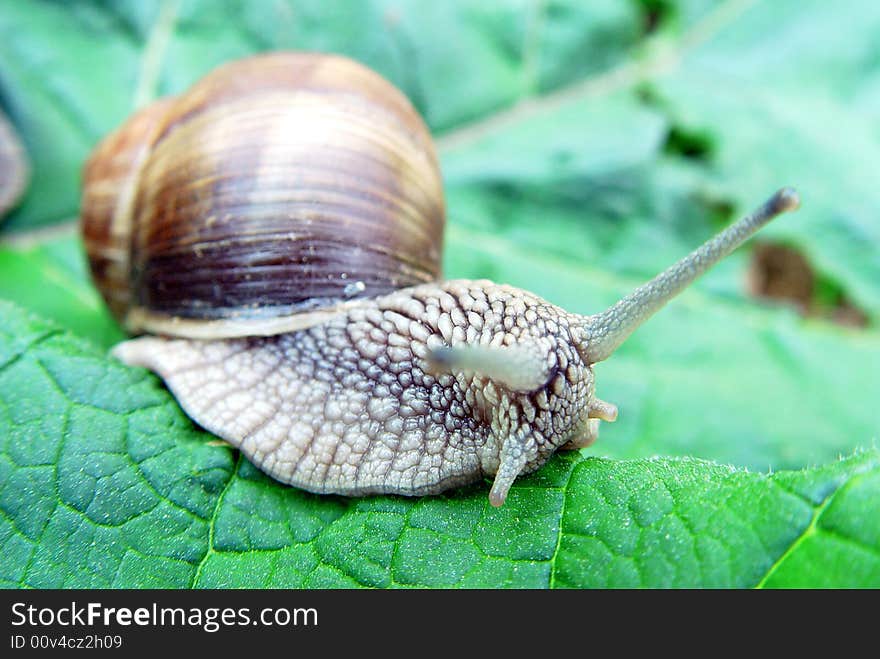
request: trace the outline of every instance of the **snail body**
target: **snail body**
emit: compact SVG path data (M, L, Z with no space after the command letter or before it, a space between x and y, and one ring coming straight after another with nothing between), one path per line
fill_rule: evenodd
M439 171L426 127L401 93L366 68L335 56L283 53L251 58L219 68L181 97L144 110L99 146L86 168L82 227L95 279L115 313L133 333L152 333L120 344L113 353L125 363L148 367L160 376L192 419L238 448L261 469L278 480L316 493L426 495L491 477L490 503L501 506L516 477L539 468L557 449L586 447L597 438L599 420L614 421L618 410L595 396L592 365L608 357L643 321L775 215L798 206L795 192L787 189L609 309L593 316L574 315L526 291L484 280L441 280L440 261L444 209ZM228 135L236 126L253 127L246 137Z
M516 449L505 480L497 482L492 499L500 503L517 474L539 468L561 444L596 437L592 414L606 409L603 403L592 409L592 371L572 346L569 314L534 296L486 281L456 280L404 289L353 308L309 329L274 336L204 341L145 337L121 344L114 353L127 363L142 365L160 374L191 417L219 436L240 439L237 445L258 467L277 479L314 492L356 495L389 492L412 495L432 494L497 473L505 450ZM471 344L494 347L523 365L506 378L535 377L541 382L506 382L471 371L443 368L431 351L466 345ZM519 354L518 345L538 348L537 355Z

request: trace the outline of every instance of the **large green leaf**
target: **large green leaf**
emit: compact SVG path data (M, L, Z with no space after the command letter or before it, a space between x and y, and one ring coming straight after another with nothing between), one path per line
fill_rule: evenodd
M388 0L340 4L294 0L243 3L0 0L0 103L20 128L33 161L34 178L24 203L1 228L16 241L0 247L0 295L58 325L0 306L0 545L4 553L0 577L9 585L223 586L228 585L596 586L613 585L878 586L880 497L875 439L880 433L880 333L880 239L876 219L880 196L871 174L880 167L880 60L876 59L877 4L864 0L759 3L735 0L497 2ZM178 92L223 60L277 47L345 52L379 71L407 92L437 134L450 209L444 261L447 277L489 277L527 288L574 312L597 312L676 259L783 183L799 186L805 205L761 233L807 254L820 279L843 291L873 322L865 329L846 329L750 299L745 290L747 249L732 256L633 336L611 360L596 367L598 394L620 405L621 416L584 455L564 455L516 485L505 508L488 508L484 485L425 499L316 497L273 483L231 450L192 426L156 379L106 358L106 349L123 336L91 287L73 228L49 238L32 228L68 221L77 214L79 169L91 146L134 108L159 95Z
M90 281L80 241L68 237L46 241L23 248L0 246L0 299L15 300L46 317L56 321L72 331L100 345L108 347L124 338L124 334L110 315L101 297Z
M667 114L682 130L699 135L708 142L708 164L698 170L714 188L741 203L762 193L769 179L795 184L803 189L804 207L796 222L779 223L768 229L768 235L797 246L822 271L836 279L874 318L880 316L880 224L877 220L880 199L874 173L880 166L880 102L880 60L876 57L877 35L880 30L880 4L855 0L835 2L785 0L771 3L757 3L716 36L689 53L675 73L659 81L658 90Z
M4 556L0 577L6 586L53 587L208 587L459 586L474 587L697 586L880 585L880 452L872 450L820 469L762 475L692 459L612 461L562 455L538 473L517 483L503 509L489 507L484 486L474 486L439 497L350 499L311 495L270 481L228 447L209 442L209 436L195 429L154 377L105 359L100 352L5 303L0 309L0 542Z

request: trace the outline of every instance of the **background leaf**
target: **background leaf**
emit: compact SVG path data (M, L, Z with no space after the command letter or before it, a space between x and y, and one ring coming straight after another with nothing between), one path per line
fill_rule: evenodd
M880 191L872 179L880 164L879 9L866 0L782 2L507 0L503 2L387 0L340 4L300 0L212 3L196 0L155 2L0 0L0 104L21 132L32 161L32 180L24 201L0 226L0 297L17 303L0 307L0 546L4 550L3 582L11 586L757 586L880 586L880 500L877 451L880 389ZM92 146L132 111L157 96L179 92L222 61L279 47L344 52L384 74L412 99L437 136L449 207L444 264L447 277L489 278L526 288L572 311L590 314L610 304L786 183L799 187L804 207L762 231L760 240L783 244L805 256L818 284L814 295L854 305L866 326L846 327L750 296L746 283L751 248L740 249L634 335L612 359L596 367L598 395L619 405L621 418L584 454L563 455L517 485L504 509L489 509L484 484L427 499L316 497L272 482L188 421L156 378L106 358L106 350L123 336L92 288L73 221L79 210L79 169Z
M70 237L43 240L27 247L0 246L0 298L20 301L33 310L64 325L73 332L89 338L97 344L108 347L124 339L125 335L110 315L100 295L90 282L80 240Z

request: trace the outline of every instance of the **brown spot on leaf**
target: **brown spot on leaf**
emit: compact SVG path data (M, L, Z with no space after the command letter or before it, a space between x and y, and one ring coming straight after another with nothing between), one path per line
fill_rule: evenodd
M763 243L756 246L753 252L748 277L748 287L751 294L758 297L785 301L792 304L805 316L821 317L842 325L864 328L868 323L868 316L853 304L839 288L820 278L805 256L794 248L779 244Z

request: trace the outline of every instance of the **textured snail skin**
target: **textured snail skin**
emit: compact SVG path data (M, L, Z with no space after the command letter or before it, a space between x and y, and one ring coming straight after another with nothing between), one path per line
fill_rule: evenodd
M458 280L409 288L371 301L311 329L269 337L207 341L145 337L119 345L114 353L128 363L146 366L160 375L192 418L240 449L253 462L276 479L313 492L355 495L383 492L410 495L431 494L497 474L504 463L490 499L499 506L516 476L539 468L555 450L567 444L583 446L595 439L597 420L589 418L592 410L604 415L610 406L594 399L592 370L578 352L581 319L525 291L484 281ZM532 389L523 392L483 374L439 372L431 357L438 348L477 344L514 360L513 374L520 358L529 362L521 367L538 376Z
M652 314L776 215L799 207L798 195L785 187L754 211L603 312L588 317L571 314L523 290L486 281L456 280L407 288L382 297L364 300L309 328L268 337L209 340L146 337L119 344L113 354L130 365L145 366L161 376L191 418L240 449L256 465L277 479L314 492L352 495L378 493L428 495L494 475L489 501L500 507L516 477L540 467L556 449L586 447L598 437L598 420L615 421L617 409L595 397L592 364L605 359Z

